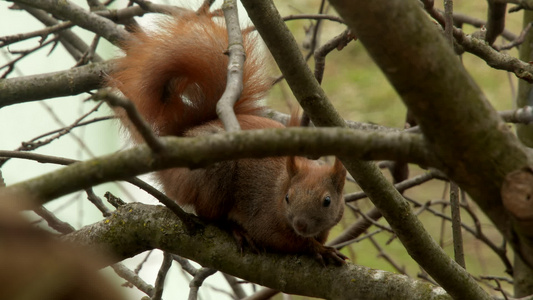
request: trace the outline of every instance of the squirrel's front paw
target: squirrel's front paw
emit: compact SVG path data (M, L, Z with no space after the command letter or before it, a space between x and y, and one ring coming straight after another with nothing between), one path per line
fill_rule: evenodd
M335 248L321 245L320 246L315 253L315 259L324 266L325 266L330 263L334 264L338 266L342 265L346 263L345 260L349 258L348 257L344 255L339 251Z
M250 236L244 229L239 226L235 224L232 228L232 234L241 251L241 254L243 254L244 248L246 244L248 245L252 252L257 253L255 254L261 253L261 252L253 240Z

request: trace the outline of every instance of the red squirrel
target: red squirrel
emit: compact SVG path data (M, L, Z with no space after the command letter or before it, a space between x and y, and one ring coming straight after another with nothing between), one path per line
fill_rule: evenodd
M162 185L166 194L185 208L191 208L196 215L206 220L228 221L236 226L236 238L246 242L255 249L262 249L288 253L310 253L322 262L327 261L342 264L346 257L335 249L324 245L330 229L340 221L344 210L343 189L347 172L337 158L332 167L303 157L272 157L261 159L244 159L220 162L202 169L174 168L157 172L156 176ZM205 9L198 12L189 11L161 20L153 32L135 31L132 39L124 42L123 47L126 55L119 59L117 71L111 74L110 84L118 89L133 102L138 110L152 127L155 133L161 136L169 135L191 137L224 132L223 126L216 113L216 104L225 89L228 63L227 51L228 39L225 27L214 14ZM261 116L264 109L257 101L264 97L273 82L266 76L262 54L257 49L257 38L247 30L243 33L246 58L243 71L244 87L240 98L234 107L237 118L243 130L271 128L283 128L283 124ZM133 129L122 116L126 128L132 131L133 140L140 142Z

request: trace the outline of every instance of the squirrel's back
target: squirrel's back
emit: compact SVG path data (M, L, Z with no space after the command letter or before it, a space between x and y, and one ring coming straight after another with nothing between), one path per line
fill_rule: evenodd
M228 46L227 33L222 19L207 11L197 12L187 11L178 15L169 17L159 21L155 26L157 30L145 32L139 29L132 34L132 38L124 42L122 47L126 55L118 60L118 71L111 74L110 85L117 88L134 103L139 111L158 135L181 135L188 129L205 123L217 119L216 105L225 90L228 64L227 50ZM236 114L259 114L262 108L257 103L265 94L272 84L265 74L264 60L260 58L261 52L257 50L257 37L252 33L245 31L243 37L246 56L243 72L243 90L239 100L234 107Z

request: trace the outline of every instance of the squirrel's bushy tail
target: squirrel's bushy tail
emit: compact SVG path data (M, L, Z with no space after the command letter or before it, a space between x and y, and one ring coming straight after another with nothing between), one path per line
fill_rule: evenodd
M111 74L110 85L117 88L134 103L139 111L158 135L180 135L187 129L217 118L216 103L225 91L228 59L227 53L228 43L227 33L222 18L213 16L210 12L198 13L191 11L160 20L155 26L154 30L146 32L140 30L132 34L133 38L122 45L126 55L118 61L118 71ZM244 45L246 52L246 59L244 67L244 85L241 97L235 106L235 113L240 114L257 114L260 109L256 102L263 97L271 85L265 74L260 51L257 51L257 43L255 35L243 32Z

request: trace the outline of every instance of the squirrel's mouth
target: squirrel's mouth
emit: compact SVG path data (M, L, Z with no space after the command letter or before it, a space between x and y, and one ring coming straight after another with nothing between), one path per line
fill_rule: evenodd
M294 219L292 222L292 226L295 232L299 235L305 237L313 237L319 234L321 230L316 230L316 226L313 226L310 222L306 222L305 220L298 219Z

